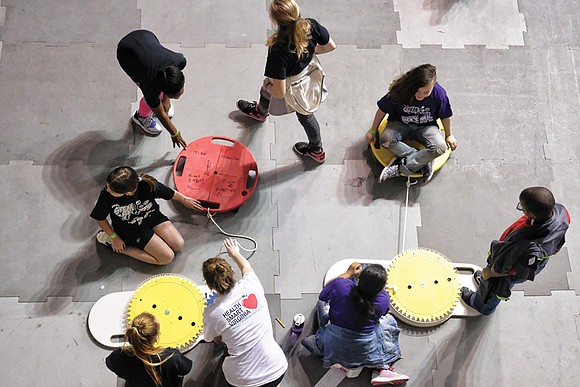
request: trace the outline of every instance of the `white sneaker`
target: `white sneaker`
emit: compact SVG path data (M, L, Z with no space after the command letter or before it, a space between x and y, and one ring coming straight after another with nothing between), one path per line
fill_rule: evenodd
M339 363L335 363L330 367L339 369L345 373L347 378L355 378L359 376L362 371L364 367L360 367L355 369L349 369L344 367L340 364Z
M378 180L380 184L381 183L388 179L400 176L399 165L395 164L384 168L381 172Z
M163 131L157 124L152 113L147 117L143 117L139 116L138 112L135 112L132 118L132 122L148 134L155 136L159 135Z
M97 233L96 237L97 241L102 244L106 246L112 247L112 243L108 235L102 230L101 230Z
M401 385L407 382L410 378L406 375L400 374L389 369L384 369L380 370L374 370L372 375L371 384L374 385L381 385L386 384L397 385Z

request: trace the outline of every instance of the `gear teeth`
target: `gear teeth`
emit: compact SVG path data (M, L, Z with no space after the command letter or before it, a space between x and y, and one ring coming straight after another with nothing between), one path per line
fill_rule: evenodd
M139 314L145 311L152 313L159 319L162 327L159 341L163 346L181 349L188 349L192 347L203 328L203 311L206 305L206 300L198 286L189 278L174 273L165 273L150 277L142 282L137 288L127 308L127 324Z
M458 271L447 258L435 250L424 248L420 248L406 251L396 256L390 263L386 270L387 274L388 291L391 298L391 307L394 314L410 325L418 327L433 327L442 323L451 317L460 297L460 283ZM394 289L400 289L396 293ZM429 298L429 302L424 301Z

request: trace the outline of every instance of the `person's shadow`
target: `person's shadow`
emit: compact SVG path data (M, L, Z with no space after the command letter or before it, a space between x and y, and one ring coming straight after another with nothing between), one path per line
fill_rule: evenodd
M100 190L104 187L107 174L115 167L122 165L132 165L136 162L131 153L131 147L137 147L141 141L146 140L144 136L134 133L129 123L125 132L119 137L112 139L106 137L106 132L97 131L87 132L63 144L49 155L47 166L43 168L42 182L52 196L67 204L72 210L61 215L59 227L54 231L62 241L83 242L87 247L74 255L62 258L47 275L44 288L33 295L34 299L41 300L51 296L58 296L38 306L39 313L54 313L64 307L68 301L65 296L71 296L85 300L98 297L100 292L88 289L87 284L110 280L111 276L120 269L128 267L130 258L112 251L96 242L95 237L97 230L96 222L88 216L98 197Z

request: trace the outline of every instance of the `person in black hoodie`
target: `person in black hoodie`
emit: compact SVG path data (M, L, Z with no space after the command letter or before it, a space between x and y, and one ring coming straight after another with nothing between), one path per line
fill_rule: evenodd
M533 281L537 275L545 268L550 258L560 250L565 242L565 235L570 223L570 217L566 209L563 205L556 203L552 192L544 187L530 187L523 190L520 194L516 209L523 212L523 216L506 229L499 239L492 241L486 267L481 271L477 271L474 275L478 288L475 292L466 287L461 288L461 297L467 305L477 310L483 315L488 315L494 312L501 300L508 301L513 285L527 281Z

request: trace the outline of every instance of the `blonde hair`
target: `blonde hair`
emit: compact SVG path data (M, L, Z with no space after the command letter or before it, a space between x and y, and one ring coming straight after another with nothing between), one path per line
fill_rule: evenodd
M221 258L210 258L203 263L202 268L202 272L204 279L209 287L221 295L227 294L234 287L235 283L234 271L228 262Z
M300 60L308 51L308 46L311 35L311 26L308 20L301 17L299 8L297 4L294 0L272 0L269 10L270 17L278 26L277 30L267 41L267 46L271 47L279 42L286 42L290 51L296 53ZM292 49L292 43L294 46Z
M171 355L162 360L160 355L166 348L156 346L160 330L160 325L158 319L153 315L147 312L143 312L132 320L125 334L125 339L132 346L123 346L122 350L127 353L135 356L143 362L146 370L157 386L162 385L162 379L155 368L161 365L174 355ZM151 358L156 356L159 362L154 362Z

